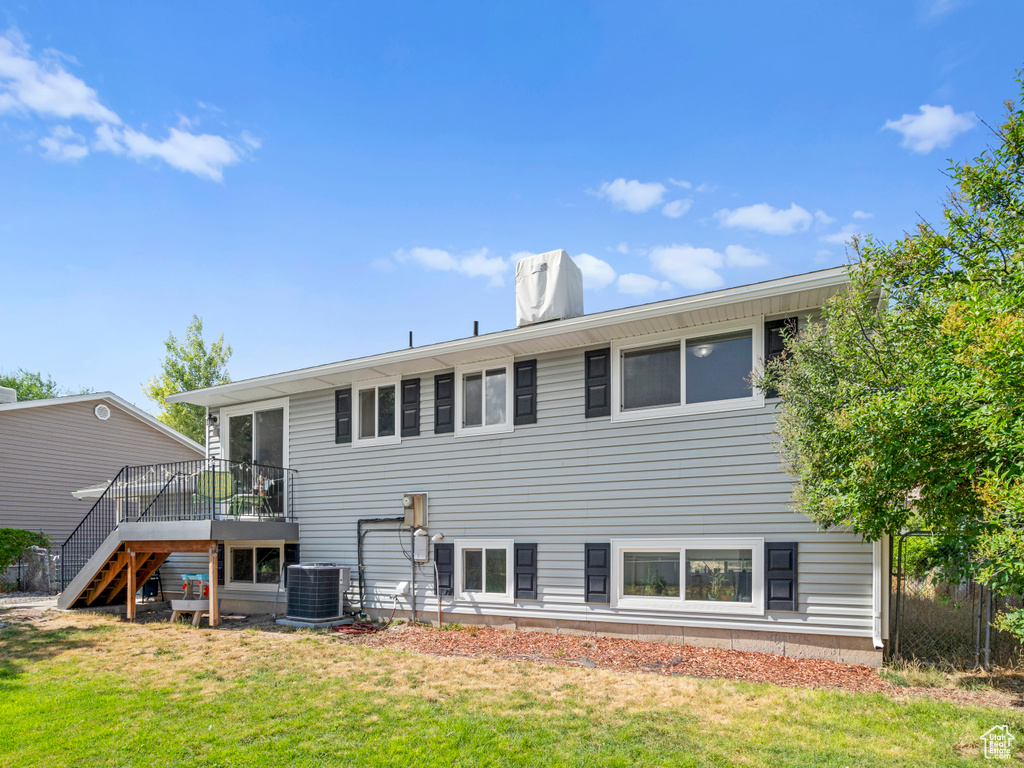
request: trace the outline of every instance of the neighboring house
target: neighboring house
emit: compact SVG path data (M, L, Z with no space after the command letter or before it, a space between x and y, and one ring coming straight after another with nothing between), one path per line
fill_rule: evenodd
M88 513L94 500L73 497L73 493L85 487L109 481L126 465L202 458L205 452L202 446L110 392L17 402L14 390L3 388L0 394L0 526L45 532L58 546L70 535Z
M350 600L357 610L385 616L397 601L400 615L432 620L441 608L444 620L600 634L879 664L884 636L886 548L844 531L824 532L789 508L791 485L773 445L774 400L749 387L749 374L780 349L780 330L814 319L825 301L849 285L841 268L590 315L553 314L558 320L192 391L169 398L209 408L208 455L247 474L260 464L290 468L275 523L253 514L211 514L196 550L219 570L220 597L230 610L269 611L278 599L276 569L299 559L352 565ZM425 536L401 524L407 494L426 494ZM135 529L110 536L107 547L134 537L125 551L146 551L139 535L181 536ZM551 270L523 280L579 281L569 265L559 271L554 257ZM63 600L77 606L91 588L83 575ZM257 483L235 482L232 498L249 504ZM546 306L519 283L520 306ZM188 478L178 496L189 497L200 480Z

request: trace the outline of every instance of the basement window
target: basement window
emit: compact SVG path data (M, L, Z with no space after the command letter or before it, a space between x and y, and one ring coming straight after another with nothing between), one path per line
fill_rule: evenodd
M229 545L229 562L230 566L229 581L232 585L267 585L276 586L280 578L283 555L281 545Z
M463 540L456 542L456 583L458 587L460 599L475 602L513 602L513 540Z
M763 539L706 539L618 540L612 542L612 608L625 609L764 615Z

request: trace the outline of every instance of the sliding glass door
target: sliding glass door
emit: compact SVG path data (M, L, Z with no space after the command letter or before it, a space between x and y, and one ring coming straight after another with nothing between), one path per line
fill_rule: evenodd
M258 405L223 409L221 413L222 425L227 427L222 432L224 458L233 462L231 472L234 477L236 514L255 514L261 517L285 517L284 503L287 496L287 473L279 469L287 466L287 402L274 401Z

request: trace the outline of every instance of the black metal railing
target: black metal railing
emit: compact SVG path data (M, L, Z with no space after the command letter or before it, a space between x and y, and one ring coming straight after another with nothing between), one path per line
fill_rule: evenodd
M216 459L201 459L181 462L124 467L110 483L80 524L62 546L60 568L62 590L71 581L120 522L155 522L197 520L230 520L291 521L294 469Z

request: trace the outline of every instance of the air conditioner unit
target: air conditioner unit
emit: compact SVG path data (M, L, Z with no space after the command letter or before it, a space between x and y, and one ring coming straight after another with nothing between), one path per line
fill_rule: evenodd
M350 581L350 568L332 563L305 563L287 566L286 609L286 618L306 621L327 621L342 618L344 610L344 593L348 590Z

